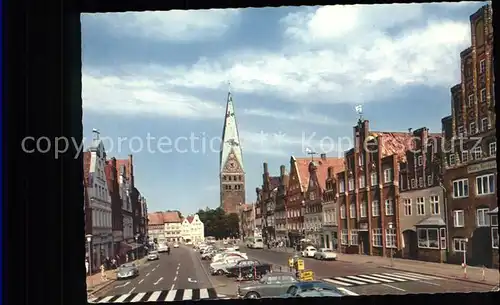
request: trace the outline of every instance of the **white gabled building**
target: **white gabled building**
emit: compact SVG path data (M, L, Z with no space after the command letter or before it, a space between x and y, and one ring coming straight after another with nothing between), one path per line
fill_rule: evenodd
M112 230L112 213L111 198L109 194L105 171L106 161L106 154L104 146L100 138L98 130L93 129L93 140L91 145L85 155L84 168L87 178L87 190L90 203L90 207L92 223L92 261L94 268L99 267L103 259L114 254L114 250Z
M182 224L182 238L184 242L190 241L196 243L205 241L204 229L204 225L197 214L193 216L189 216L183 219Z

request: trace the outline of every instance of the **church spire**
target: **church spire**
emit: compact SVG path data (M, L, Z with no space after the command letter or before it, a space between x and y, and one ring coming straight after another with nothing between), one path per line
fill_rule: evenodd
M220 154L220 171L222 172L227 161L230 155L234 155L234 160L235 158L242 170L243 168L242 151L240 141L234 106L233 101L233 97L231 91L231 85L228 81L228 92L226 106L226 110L223 129L222 136L222 140Z

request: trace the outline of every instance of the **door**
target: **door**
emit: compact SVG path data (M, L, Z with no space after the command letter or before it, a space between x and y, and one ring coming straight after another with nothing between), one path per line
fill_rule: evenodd
M491 246L491 227L480 227L475 229L472 236L466 246L468 260L467 265L474 266L484 266L490 268L492 265L492 259L493 261Z
M418 255L418 243L417 234L415 231L411 230L407 230L403 232L404 243L405 247L403 251L404 251L404 258L412 259L413 260L417 259Z
M360 233L359 231L360 241L360 245L361 249L360 250L362 254L369 255L369 236L368 231L361 231Z

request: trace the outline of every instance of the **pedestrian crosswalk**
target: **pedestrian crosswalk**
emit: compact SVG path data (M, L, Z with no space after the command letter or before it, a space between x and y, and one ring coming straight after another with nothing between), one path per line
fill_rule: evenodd
M217 294L214 288L206 288L204 289L179 289L158 291L135 293L126 294L109 296L105 296L88 300L89 303L124 303L147 302L163 302L176 301L191 300L214 299L224 299L225 296Z
M420 281L438 280L443 278L433 276L407 272L396 272L394 273L379 273L363 274L359 275L335 277L327 278L323 278L323 281L327 282L340 287L348 287L365 285L374 284L384 284L401 282Z

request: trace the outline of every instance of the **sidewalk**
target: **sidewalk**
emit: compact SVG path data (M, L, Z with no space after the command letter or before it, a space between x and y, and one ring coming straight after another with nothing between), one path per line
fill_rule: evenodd
M373 264L385 268L399 270L443 277L451 279L483 284L494 286L499 285L500 277L499 270L477 267L467 266L467 275L465 277L463 268L459 265L440 263L436 263L423 261L393 258L391 266L391 259L386 257L361 255L355 254L344 254L338 253L338 261L347 262L358 264ZM269 251L287 253L293 253L296 251L291 248L273 248L269 249L265 248L264 251Z
M86 277L87 291L94 293L106 287L110 284L116 281L116 270L109 270L107 271L106 272L106 278L108 279L102 279L101 274L100 272L97 273ZM134 261L139 268L142 264L143 265L147 260L146 256L145 257L138 260Z
M369 256L354 254L338 254L338 261L349 262L359 264L366 264L370 263L386 268L418 273L444 277L456 280L461 280L470 282L490 285L495 286L499 284L499 271L495 269L468 266L466 275L465 277L464 269L459 265L412 260L396 258L392 258L392 264L390 258L375 256Z

